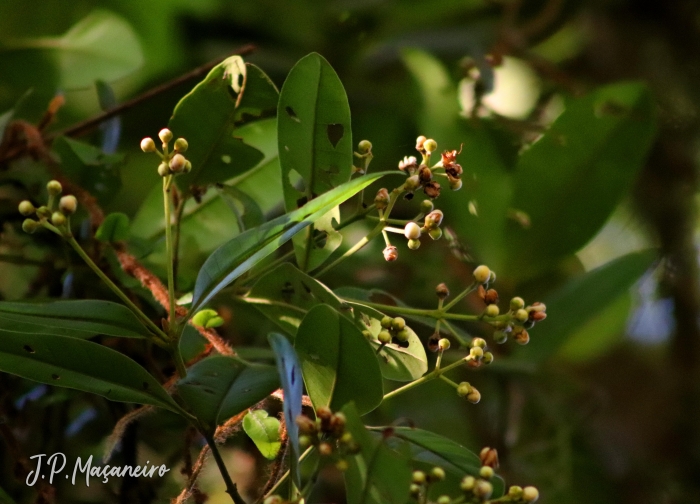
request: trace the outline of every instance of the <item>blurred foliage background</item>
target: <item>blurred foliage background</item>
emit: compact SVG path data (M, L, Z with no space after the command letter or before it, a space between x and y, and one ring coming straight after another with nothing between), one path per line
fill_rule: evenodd
M391 169L412 150L418 133L435 138L441 149L461 149L465 186L459 193L444 191L437 203L462 245L461 255L443 239L413 252L401 247L398 263L384 264L378 244L353 257L325 281L334 288L346 285L382 289L417 307L434 306L434 286L443 281L455 292L469 283L472 266L484 262L498 273L497 287L504 301L514 295L547 303L549 318L534 330L529 346L500 348L493 368L463 375L483 392L478 407L459 400L451 389L432 383L386 403L370 415L370 423L385 424L400 418L453 438L475 451L486 445L498 448L506 482L538 486L544 503L695 502L700 494L700 299L697 270L696 219L700 53L700 5L690 0L439 0L338 0L334 1L114 0L4 0L0 5L0 113L0 131L12 120L39 121L57 91L67 100L49 131L58 131L251 42L256 48L246 59L260 66L280 88L293 63L312 50L323 54L339 73L350 98L354 139L374 142L372 170ZM165 126L175 104L197 81L192 79L159 94L81 138L118 157L73 163L71 175L97 196L105 210L126 212L132 219L130 246L156 271L162 252L162 226L148 210L159 205L158 179L149 157L138 155L138 141ZM20 447L0 443L0 487L21 502L33 502L32 493L13 474L15 452L94 454L126 407L70 391L53 389L0 374L0 421L15 429ZM76 265L53 236L23 236L16 203L39 193L50 174L32 158L10 159L0 151L0 294L3 299L105 296L87 271ZM187 261L180 266L180 287L186 291L204 257L237 230L236 218L217 197L192 208L182 232ZM129 430L123 442L123 460L178 458L185 443L174 436L183 427L166 414L155 414ZM275 146L262 125L245 133L264 152L271 167L239 186L252 194L269 217L281 212L281 186L275 172ZM263 345L268 323L257 313L222 298L219 308L230 318L222 333L237 347ZM153 489L127 480L76 491L70 502L156 502ZM256 479L254 448L244 439L234 439L229 453L231 470L245 481ZM203 486L214 502L224 502L216 473ZM174 494L182 483L175 469L160 495ZM361 226L349 229L345 247L362 234ZM342 499L330 484L324 490L328 502ZM476 299L466 300L472 312L481 309ZM58 140L53 150L66 152L65 140ZM42 432L41 440L25 438L28 432ZM396 212L411 218L408 204ZM418 333L427 339L432 328L424 327ZM478 335L484 328L463 327Z

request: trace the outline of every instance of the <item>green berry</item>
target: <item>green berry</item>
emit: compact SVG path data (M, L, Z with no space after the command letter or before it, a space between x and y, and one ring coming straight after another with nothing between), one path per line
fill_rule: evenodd
M488 365L492 363L494 359L494 357L492 353L490 352L484 352L484 354L482 360L483 364Z
M401 317L397 317L393 319L392 318L391 327L392 329L396 331L400 331L400 330L404 329L405 325L406 325L405 321L406 320Z
M538 489L532 486L528 486L522 489L522 499L529 503L534 502L539 499L539 493Z
M437 142L432 139L428 139L423 142L423 148L429 153L431 153L438 149L437 148Z
M425 213L429 213L430 212L434 209L434 205L432 201L428 199L421 201L421 211Z
M186 152L188 148L188 142L183 138L179 138L175 141L174 146L174 148L175 152L182 153Z
M458 385L457 390L458 396L465 397L470 393L472 389L471 385L467 382L462 382Z
M367 140L363 140L359 142L358 147L360 153L366 153L370 152L372 148L372 143Z
M431 239L435 240L439 240L442 236L443 232L441 228L434 228L429 231L429 235Z
M515 297L511 299L510 304L510 308L512 311L516 311L520 309L524 308L525 304L523 299L520 297Z
M421 237L421 229L416 222L411 221L406 224L404 230L404 234L407 239L411 240L415 240Z
M522 322L524 322L528 320L529 316L528 312L524 309L520 308L522 309L519 309L515 312L514 317L517 321Z
M178 153L173 156L169 163L170 170L174 173L179 173L184 171L187 159L183 155Z
M402 329L396 333L396 338L398 341L403 343L409 340L410 336L410 332L409 332L408 328L404 328Z
M426 480L426 476L424 472L419 470L417 470L412 472L412 483L419 485L420 485L424 484Z
M383 344L387 344L391 342L392 338L390 332L386 330L381 330L383 331L380 331L377 337L378 341Z
M487 479L491 479L494 475L494 469L488 466L482 466L480 469L479 474L482 478Z
M21 202L20 203L18 207L19 212L24 216L28 216L34 214L36 210L34 206L30 201L26 200L25 200Z
M155 143L153 139L149 137L143 138L140 144L141 150L146 153L150 152L154 152L156 151L156 147Z
M462 480L460 484L460 487L462 491L466 492L470 492L474 488L476 483L476 479L472 476L465 476Z
M394 318L388 316L384 316L381 320L380 325L385 329L391 329Z
M445 338L441 338L438 343L438 349L441 351L445 351L449 349L451 345L449 339Z
M491 272L487 265L480 265L474 270L473 275L477 283L482 284L486 283L489 280Z
M22 229L27 233L32 234L39 228L40 224L36 221L32 219L25 219L22 224Z
M52 180L47 183L47 190L49 195L52 196L57 196L61 193L63 189L61 184L56 180Z
M60 212L54 212L51 217L51 220L52 224L58 227L62 226L66 224L66 219L65 215Z
M420 246L421 242L419 240L415 239L410 239L412 240L408 240L408 245L409 249L413 250L417 250Z
M167 144L172 140L173 136L172 132L168 129L167 128L163 128L159 133L158 135L163 144Z
M498 306L494 304L490 304L492 305L488 305L484 311L484 315L488 317L495 317L499 315L500 311Z
M77 210L78 203L76 198L72 195L62 196L59 202L59 209L62 213L66 215L70 215L74 214Z

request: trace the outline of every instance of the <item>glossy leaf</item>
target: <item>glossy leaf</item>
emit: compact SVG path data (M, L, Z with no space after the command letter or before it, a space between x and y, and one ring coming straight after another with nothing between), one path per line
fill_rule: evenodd
M254 199L244 192L234 186L225 185L221 185L216 187L224 201L237 218L239 229L242 231L256 227L264 223L265 219L262 211Z
M350 402L342 410L346 417L346 430L352 434L353 438L359 445L361 450L359 454L347 457L349 467L345 474L347 500L348 504L405 504L408 500L409 489L411 481L411 470L406 457L388 447L385 439L376 439L366 430L354 405Z
M177 390L192 413L211 431L232 417L255 405L277 389L279 385L276 369L272 366L248 363L235 357L223 356L211 356L197 363L189 369L186 377L178 381Z
M508 233L508 268L517 271L535 271L548 268L553 262L577 250L587 243L603 225L631 186L647 155L655 132L654 101L648 88L643 83L618 83L600 88L582 98L566 100L564 111L540 139L523 152L518 161L511 207L527 213L531 224L527 229L512 223Z
M364 414L376 408L381 402L383 397L382 376L374 351L355 324L326 305L318 305L308 312L297 332L295 340L295 348L301 362L303 375L307 390L315 408L327 406L336 411L352 400L360 414Z
M301 208L273 220L259 227L244 232L220 247L206 260L199 273L195 286L191 311L196 311L220 291L286 242L298 232L338 205L383 176L393 172L382 172L361 177L346 183L312 200Z
M72 300L41 303L0 302L0 330L68 336L83 338L87 338L100 334L111 336L134 338L150 337L151 334L128 308L120 304L108 301L96 300Z
M411 453L411 459L440 466L447 470L454 473L459 477L466 475L472 475L478 477L481 464L479 456L446 437L425 430L408 427L391 427L392 438L400 440L409 444ZM494 489L493 498L497 498L503 495L505 489L503 480L496 475L491 481ZM371 429L380 434L386 427L374 427Z
M286 211L293 211L317 196L349 180L352 172L353 151L349 103L341 81L329 63L317 53L311 53L297 62L290 72L281 90L278 108L278 142ZM310 228L294 240L298 264L305 271L319 266L340 244L337 234L322 247L316 245L314 228ZM326 226L330 226L332 218L328 216Z
M278 93L273 83L258 67L244 63L240 56L232 56L213 68L205 79L201 82L176 105L168 126L175 136L185 138L190 145L185 155L192 164L192 171L174 179L180 190L188 194L191 186L202 186L225 181L254 167L263 159L264 154L235 137L235 129L245 123L262 116L274 113L277 105Z
M268 415L267 411L261 409L259 410L251 411L244 417L242 425L245 432L255 444L265 458L271 461L275 459L281 447L280 427L280 423L278 419Z
M600 315L606 308L623 294L651 267L657 256L655 249L625 255L570 281L562 287L541 300L547 305L547 319L531 330L531 339L528 344L514 353L514 357L534 363L543 361L553 355L566 342L568 337L589 321Z
M99 344L72 337L41 334L18 333L0 330L0 370L12 374L43 383L75 389L100 395L114 401L139 403L158 406L178 413L181 409L156 380L143 368L127 356Z
M101 241L108 242L114 242L127 239L129 234L129 219L126 214L119 212L115 212L106 216L103 222L97 230L95 234L95 238Z
M298 462L300 454L299 437L299 429L296 423L296 418L302 413L303 380L300 362L293 347L286 337L276 333L272 333L267 337L275 354L277 369L282 386L284 397L283 408L288 437L293 454L291 458L291 474L298 487L300 487L300 475L298 471Z
M56 88L63 89L87 88L97 80L111 82L132 73L143 65L143 57L138 37L127 21L111 12L103 11L96 11L78 22L62 36L24 39L17 39L6 42L0 46L0 73L17 88L22 90L38 84L44 86L54 92ZM17 71L18 62L22 62L21 71Z

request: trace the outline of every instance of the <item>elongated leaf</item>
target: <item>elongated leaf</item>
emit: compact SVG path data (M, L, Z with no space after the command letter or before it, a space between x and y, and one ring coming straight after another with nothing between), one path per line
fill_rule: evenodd
M343 85L330 64L320 54L312 53L303 58L292 68L282 88L278 106L278 142L286 211L293 211L317 196L349 180L351 175L353 154L349 104ZM323 247L317 247L312 227L294 240L297 260L302 270L310 270L320 265L340 244L339 239L327 240ZM326 224L330 226L331 216Z
M300 486L300 475L298 471L298 462L300 454L299 437L299 429L296 423L296 418L302 413L303 382L301 366L295 351L290 342L283 335L272 333L267 337L275 355L279 375L284 395L283 411L290 445L294 454L291 459L291 474L297 485Z
M137 35L126 20L110 12L104 11L96 11L75 24L64 36L14 40L5 42L0 48L0 74L22 90L39 83L54 92L56 88L65 89L87 88L97 80L109 82L128 75L143 65L143 56Z
M300 326L295 339L295 347L302 364L302 371L307 390L315 407L327 406L336 411L351 400L362 415L376 408L381 402L383 397L382 376L374 351L355 324L326 305L318 305L309 311Z
M236 187L227 185L219 185L218 189L224 201L236 216L241 231L259 226L264 223L265 219L262 211L254 199Z
M299 209L282 216L254 229L249 230L239 235L220 247L206 260L199 273L195 286L191 313L195 312L225 287L273 252L297 233L334 207L346 200L382 176L396 172L382 172L361 177L346 183L314 199Z
M460 477L468 474L478 477L481 464L479 456L446 437L425 430L406 427L391 428L393 438L407 442L411 448L411 458L415 460L438 465ZM505 489L503 480L496 475L491 481L494 489L493 498L497 498L503 495ZM381 433L386 427L372 427L371 430Z
M94 393L115 401L128 402L158 406L176 412L183 411L155 379L144 369L131 359L120 353L99 344L72 337L41 334L23 334L0 330L0 370L12 374L43 383Z
M100 334L111 336L138 338L148 337L152 335L128 308L120 304L108 301L96 300L71 300L42 303L0 302L0 329L39 334L49 334L87 338Z
M101 241L112 242L124 240L128 238L129 230L129 219L126 214L119 212L108 214L103 222L97 230L95 234L95 238Z
M194 415L212 432L219 425L262 400L280 386L276 370L273 366L248 363L235 357L223 356L212 356L197 363L188 370L188 375L177 383L178 392Z
M267 460L274 460L279 452L281 446L280 427L280 423L278 419L269 416L265 410L255 410L248 413L243 420L243 429L263 455Z
M192 162L192 171L175 179L176 184L185 194L189 194L191 186L202 186L225 181L254 167L263 159L263 153L239 140L233 133L238 126L262 116L275 113L278 95L275 86L259 68L250 64L245 64L240 56L232 56L213 68L204 80L177 103L168 126L177 137L185 137L190 145L185 155Z
M353 403L349 403L342 410L346 417L346 427L360 447L360 453L347 458L349 467L345 474L347 500L348 504L403 504L407 502L411 478L411 472L407 457L389 448L385 439L374 439L365 428Z
M574 333L587 322L602 313L605 308L629 289L653 263L658 253L652 249L625 255L570 281L560 289L552 293L543 300L547 307L547 319L532 330L529 344L515 352L514 357L532 362L541 362L551 356L567 341L567 337Z

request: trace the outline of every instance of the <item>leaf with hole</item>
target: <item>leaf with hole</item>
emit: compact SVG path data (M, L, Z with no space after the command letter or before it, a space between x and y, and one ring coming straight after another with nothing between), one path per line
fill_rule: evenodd
M321 194L349 180L352 173L353 151L349 105L346 93L338 76L328 62L317 53L311 53L297 62L288 75L281 90L278 108L278 147L281 167L286 211L292 211ZM294 239L297 261L303 271L314 269L324 262L340 244L340 234L333 234L332 219L339 220L339 214L327 216L323 223L323 227L315 225ZM319 244L314 229L329 232L329 236L323 244Z
M213 68L204 80L198 84L176 105L168 126L175 136L184 138L190 143L185 156L192 164L191 172L174 178L177 186L187 196L193 186L203 186L226 181L255 167L263 158L263 154L237 137L234 131L244 124L274 113L278 99L277 89L264 72L254 65L244 63L240 56L232 56Z
M188 408L210 432L230 418L257 404L280 386L276 369L272 366L248 363L236 357L224 356L211 356L197 363L188 369L187 376L177 381L177 389Z
M75 389L100 395L114 401L153 405L179 413L183 411L155 379L143 368L130 358L116 351L96 343L72 337L42 334L10 332L0 329L0 370L12 374L43 383Z
M129 308L117 303L100 300L69 300L40 303L14 302L0 302L0 329L7 331L87 338L100 334L111 336L131 338L147 338L153 335L149 332Z
M297 233L318 219L330 210L383 176L397 172L382 172L361 177L348 182L312 200L300 208L270 221L263 225L240 234L214 251L205 262L198 275L195 286L191 313L195 312L228 285L276 250Z
M280 427L280 423L278 419L268 415L267 411L261 409L248 412L243 420L243 429L255 444L265 458L269 460L274 460L279 452L281 446Z

